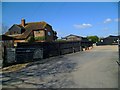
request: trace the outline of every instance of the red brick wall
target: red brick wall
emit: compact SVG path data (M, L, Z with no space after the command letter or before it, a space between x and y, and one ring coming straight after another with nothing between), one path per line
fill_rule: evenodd
M45 35L45 31L43 30L36 30L38 31L34 31L34 37L44 37Z
M45 31L46 37L46 41L51 42L49 41L53 41L53 35L52 26L51 28L48 24L46 27L46 33Z

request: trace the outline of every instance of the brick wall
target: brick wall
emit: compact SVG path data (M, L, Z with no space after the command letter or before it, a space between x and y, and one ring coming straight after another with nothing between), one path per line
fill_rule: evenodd
M51 28L48 24L46 27L45 37L46 35L46 41L48 41L49 42L54 40L54 34L53 36L52 26Z
M45 36L45 31L43 30L36 30L38 31L34 31L34 37L41 37Z

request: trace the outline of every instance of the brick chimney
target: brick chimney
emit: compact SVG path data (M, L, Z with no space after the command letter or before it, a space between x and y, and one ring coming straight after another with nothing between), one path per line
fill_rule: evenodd
M24 28L25 24L25 19L22 19L21 22L21 24Z

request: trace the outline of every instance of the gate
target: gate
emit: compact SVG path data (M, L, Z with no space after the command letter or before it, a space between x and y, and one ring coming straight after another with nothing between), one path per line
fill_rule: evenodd
M12 65L10 64L16 63L16 49L14 48L5 48L4 46L3 57L3 66Z
M42 48L16 48L16 57L17 63L21 63L26 62L33 61L37 59L42 59L43 57L43 52Z
M3 66L6 66L11 65L17 63L22 63L26 62L35 61L37 59L42 59L43 57L43 49L41 48L4 48L4 56L3 60L4 58L3 62Z

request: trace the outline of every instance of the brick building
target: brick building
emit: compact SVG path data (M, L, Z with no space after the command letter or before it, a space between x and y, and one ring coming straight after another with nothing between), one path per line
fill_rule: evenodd
M28 42L34 40L36 42L51 42L56 40L57 39L57 35L56 31L53 30L51 25L50 25L47 23L43 21L44 22L32 22L26 23L24 18L23 20L22 18L21 22L22 23L18 25L16 24L15 24L10 28L9 29L5 34L7 36L14 38L14 45L18 43L16 42Z

